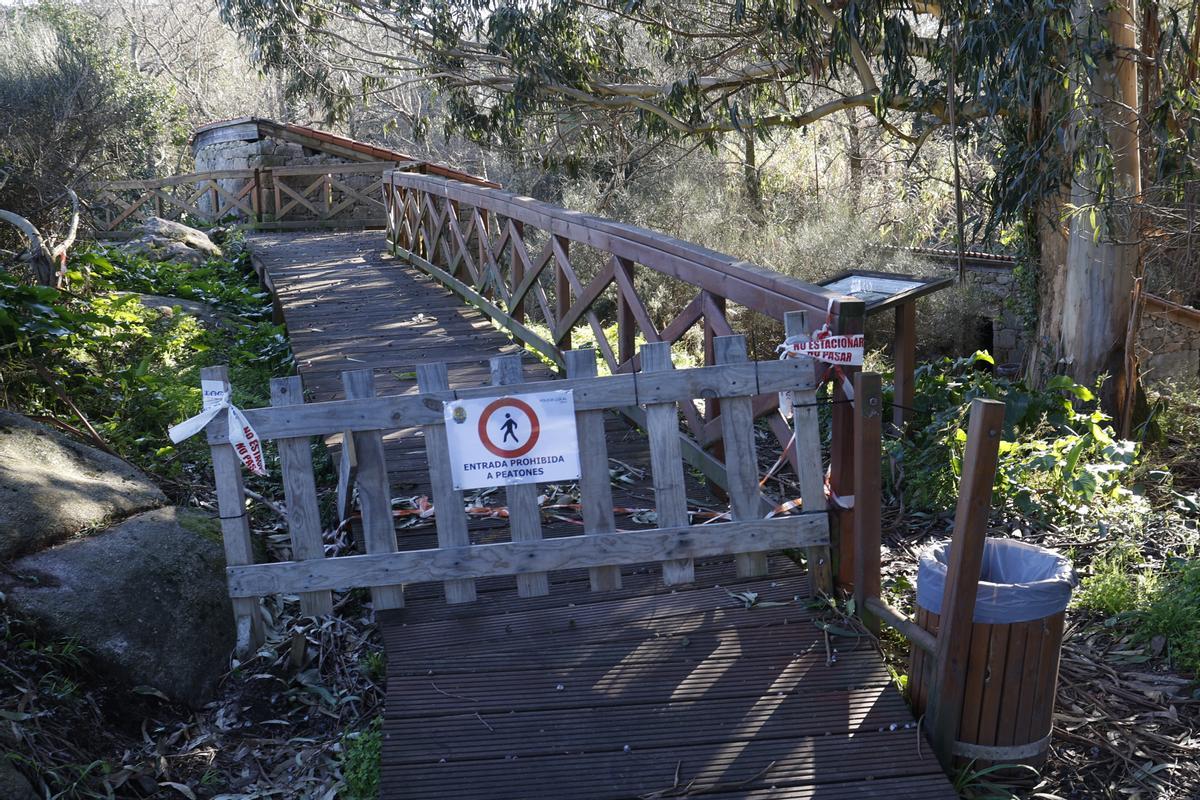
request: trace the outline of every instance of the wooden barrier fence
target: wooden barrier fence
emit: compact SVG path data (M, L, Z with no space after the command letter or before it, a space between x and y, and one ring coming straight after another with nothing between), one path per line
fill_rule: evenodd
M90 206L92 225L99 233L114 233L150 215L209 224L231 219L261 230L382 227L387 219L381 195L383 173L398 169L421 169L421 163L371 162L307 166L269 167L196 173L156 179L117 181L102 185L93 194Z
M718 366L675 370L667 342L649 343L640 349L640 372L597 377L595 352L585 348L567 354L569 379L522 384L519 355L492 359L493 386L449 390L445 363L424 364L419 367L420 394L375 397L372 371L343 372L347 400L304 404L299 377L272 380L272 406L243 412L261 440L277 440L294 561L255 565L244 504L241 467L230 442L225 414L219 415L206 427L215 471L229 585L242 650L264 640L257 598L274 593L299 594L306 613L330 613L332 589L370 587L376 610L403 606L405 583L443 582L447 603L473 602L476 578L516 574L521 597L548 594L548 571L588 567L594 591L620 588L620 565L661 561L666 585L692 582L694 558L736 553L739 576L765 575L768 551L806 547L813 591L830 591L829 531L816 407L817 378L812 360L749 362L743 337L730 335L713 341ZM565 389L573 390L581 468L583 535L543 540L537 489L532 483L506 489L511 542L470 545L462 493L452 487L443 402L456 399L506 396ZM731 479L729 521L690 525L678 434L680 408L697 398L720 400L724 405L725 457ZM310 449L311 437L346 431L352 437L357 458L356 483L367 555L324 558ZM644 406L654 485L657 529L616 532L603 413L632 404ZM433 493L438 548L398 552L382 438L385 430L422 425ZM751 398L764 392L793 392L795 448L801 468L803 513L763 518ZM205 369L203 379L228 384L225 367Z
M673 345L696 325L703 331L705 365L715 364L715 338L734 333L729 317L735 307L786 322L786 335L806 335L827 322L835 333L861 333L865 306L862 302L663 234L572 211L496 189L397 170L383 175L388 237L394 253L423 270L493 319L500 327L562 369L579 326L589 327L608 369L615 375L638 370L637 340ZM730 484L721 451L725 440L722 405L714 398L704 398L703 409L682 407L688 435L682 443L684 455L693 466L722 487ZM839 511L839 526L848 532L851 520L853 415L847 403L834 405L829 484ZM637 287L641 269L683 283L695 294L672 319L657 325ZM778 396L761 392L751 401L754 418L765 417L782 447L789 442L792 433L778 410ZM839 579L849 584L852 554L845 536L840 551ZM584 257L599 265L594 275L585 277L576 266ZM606 335L606 320L615 318L615 346ZM835 382L835 398L845 400L843 384ZM637 409L628 409L635 420L641 422ZM800 471L793 451L792 467Z

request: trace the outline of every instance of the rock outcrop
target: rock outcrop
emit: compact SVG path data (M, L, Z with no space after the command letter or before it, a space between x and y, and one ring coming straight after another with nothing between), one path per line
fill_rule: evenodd
M139 471L119 458L79 443L15 413L0 410L0 562L56 544L81 531L98 528L113 520L163 505L168 501L162 492Z
M173 261L196 264L201 264L209 258L218 258L223 255L222 250L203 232L180 223L152 216L144 221L141 227L141 235L123 244L120 249L124 252L143 256L154 261Z
M223 551L216 519L193 511L169 507L141 513L106 531L15 561L0 581L10 609L35 623L50 636L73 639L86 649L98 667L127 686L149 686L178 701L197 707L210 698L235 642L231 605L226 588Z

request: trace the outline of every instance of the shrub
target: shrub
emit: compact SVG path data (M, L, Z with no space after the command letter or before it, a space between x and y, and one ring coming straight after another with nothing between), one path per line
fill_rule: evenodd
M80 6L46 3L0 8L0 206L30 219L48 237L61 234L64 187L100 178L127 178L151 175L170 158L172 148L183 145L186 137L182 111L165 86L136 72L125 62L123 37ZM0 247L24 248L14 229L4 224L0 229Z
M1051 379L1043 389L1033 389L1023 382L994 375L991 355L981 351L962 359L946 358L919 366L915 373L915 415L907 437L890 442L889 448L901 476L893 487L911 509L942 510L955 505L970 404L976 397L1004 400L1006 411L994 497L996 504L1037 520L1052 521L1077 517L1109 502L1120 502L1132 496L1119 481L1134 462L1138 447L1133 443L1116 439L1091 390L1062 375Z
M342 797L346 800L377 800L379 793L382 727L382 717L375 717L367 727L361 731L347 733L342 739L342 772L346 790Z

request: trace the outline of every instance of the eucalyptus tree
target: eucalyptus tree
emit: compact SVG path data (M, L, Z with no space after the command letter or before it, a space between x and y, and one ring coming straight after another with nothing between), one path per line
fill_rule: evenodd
M1123 396L1125 330L1137 257L1135 212L1142 193L1141 158L1153 158L1158 173L1182 178L1196 171L1195 11L1164 5L1138 11L1133 0L686 0L219 0L225 18L253 43L265 66L287 73L293 90L317 96L334 117L372 95L415 85L436 87L446 108L446 128L487 144L536 146L559 143L567 157L607 146L612 132L632 129L645 140L671 138L713 145L722 134L740 135L749 145L779 129L800 128L851 109L918 149L930 136L978 137L993 149L993 173L980 188L992 203L988 229L1018 234L1029 250L1030 296L1040 298L1036 371L1064 369L1082 381L1110 373L1109 397ZM1139 82L1150 87L1154 96L1139 102Z

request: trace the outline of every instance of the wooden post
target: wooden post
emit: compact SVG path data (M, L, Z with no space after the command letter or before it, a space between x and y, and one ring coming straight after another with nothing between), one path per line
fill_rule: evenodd
M291 541L293 560L300 561L324 559L321 521L313 470L310 438L306 437L282 438L276 441L282 471L287 512L287 519ZM303 384L299 376L272 379L270 386L272 407L303 405ZM319 617L332 614L332 596L328 590L300 593L302 614Z
M716 330L709 317L707 312L704 317L703 340L703 348L704 362L706 366L716 363L715 358L714 340L716 336ZM705 309L716 308L723 316L727 309L726 298L705 291ZM704 402L704 411L705 420L711 420L721 413L719 400L706 398ZM719 458L723 458L719 441L713 450Z
M838 559L837 583L848 588L853 582L853 525L854 509L852 503L848 506L843 505L835 498L851 498L853 491L853 469L854 411L839 380L835 384L833 396L835 401L831 414L832 421L829 486L834 497L834 514ZM864 331L865 304L861 301L845 300L838 301L832 325L835 334L856 334ZM843 367L842 371L852 381L854 372L860 371L859 367Z
M634 357L636 345L636 325L632 307L622 290L622 282L617 281L617 358L618 364L626 364ZM612 261L615 275L617 270L621 271L627 285L634 286L634 263L628 260L613 256Z
M506 495L509 512L509 520L512 542L542 541L542 533L537 484L517 484L506 487ZM516 354L493 357L490 361L492 384L499 387L524 383L521 355ZM518 595L522 597L543 596L550 592L547 572L517 574Z
M445 425L426 425L423 429L435 514L438 548L463 547L470 545L462 492L453 488L449 450ZM439 362L418 364L416 368L419 389L423 394L449 390L447 364ZM444 587L446 602L450 604L472 602L477 598L474 579L445 580Z
M518 254L517 239L523 242L524 228L524 223L510 219L511 233L514 240L510 246L510 293L515 291L521 284L525 275L525 267L524 262ZM524 298L514 305L510 310L510 314L513 320L518 323L525 323L525 311Z
M262 225L263 219L263 195L260 169L255 168L253 178L254 185L253 192L253 204L256 224Z
M217 493L218 511L227 566L240 566L254 564L254 555L246 510L241 461L230 444L210 444ZM235 620L237 652L243 656L253 651L265 641L265 629L257 598L234 598L232 602ZM227 393L230 389L227 366L204 367L201 371L201 381L219 382Z
M794 443L793 455L801 490L802 508L807 514L826 510L825 483L817 408L817 393L815 389L792 392L793 404L792 410ZM823 545L806 548L806 554L811 591L814 596L822 593L831 594L833 590L831 547ZM785 313L785 333L787 337L803 335L807 330L805 312L799 311ZM819 365L811 359L805 359L812 371L814 387Z
M364 542L368 554L396 552L397 546L391 504L391 495L381 430L367 430L353 432L354 451L357 462L356 484L358 488ZM376 395L373 369L344 371L341 376L346 399L370 399ZM371 587L372 603L376 611L404 607L404 587L397 585Z
M867 598L879 598L881 591L881 513L882 403L881 380L879 374L858 372L854 377L856 428L854 460L855 475L854 490L855 502L854 529L854 594L856 611L870 630L878 635L879 620L867 607Z
M899 304L895 309L895 332L893 348L894 370L894 394L893 423L899 431L905 432L907 421L911 418L914 399L914 382L916 339L916 306L915 301Z
M657 527L680 527L689 525L679 427L679 412L675 402L647 404L645 410L650 447L652 480L655 495ZM652 373L673 370L669 342L657 342L644 345L640 350L642 373L648 382L653 380ZM691 558L663 561L663 582L668 586L694 582L694 562Z
M749 396L726 398L720 418L721 422L732 520L739 521L761 519L761 493L758 483L758 463L754 435L753 399ZM745 338L739 335L715 337L713 341L713 363L722 365L744 363L748 360ZM752 553L736 553L735 558L738 577L766 576L768 570L767 552Z
M585 534L591 535L612 533L616 530L603 410L591 410L576 412L580 456L581 476L579 485ZM565 355L568 379L597 377L596 352L593 348L566 351ZM621 572L618 566L591 567L589 572L592 591L613 590L621 588L622 583Z
M932 690L929 696L930 737L937 756L944 767L950 769L954 761L953 748L957 737L962 709L975 603L980 575L1005 408L1002 402L977 398L972 404L944 593L942 598Z
M555 270L555 310L557 321L561 321L568 314L571 304L571 289L565 266L556 259ZM570 239L560 236L555 236L555 242L561 250L564 260L569 258L570 248ZM569 351L572 347L572 338L569 331L559 343L560 349Z

